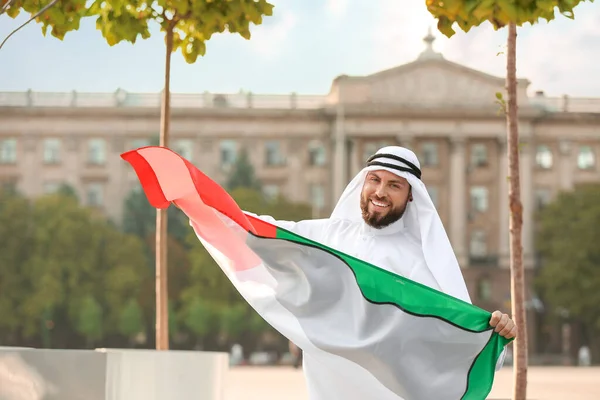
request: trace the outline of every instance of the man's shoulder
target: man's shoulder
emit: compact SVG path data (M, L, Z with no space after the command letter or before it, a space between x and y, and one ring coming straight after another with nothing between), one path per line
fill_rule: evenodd
M354 226L358 225L358 223L349 219L335 218L328 218L329 224L337 226Z

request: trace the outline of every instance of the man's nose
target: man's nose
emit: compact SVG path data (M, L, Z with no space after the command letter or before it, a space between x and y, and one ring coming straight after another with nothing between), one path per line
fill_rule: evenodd
M375 194L379 197L381 198L385 197L386 194L384 185L379 185L376 189Z

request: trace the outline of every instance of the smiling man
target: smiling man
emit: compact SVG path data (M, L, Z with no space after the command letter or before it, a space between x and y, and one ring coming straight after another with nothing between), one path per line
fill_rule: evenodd
M266 221L407 278L467 302L471 302L463 276L445 230L421 177L420 163L412 151L403 147L389 146L380 149L367 160L367 164L348 185L339 200L330 218L295 222L276 220L269 216L257 216ZM356 387L345 393L338 392L344 385L342 381L334 383L338 377L335 371L305 353L304 368L311 399L355 399ZM516 336L516 327L509 315L494 311L489 323L500 335L510 339ZM497 365L497 370L503 365L504 352Z

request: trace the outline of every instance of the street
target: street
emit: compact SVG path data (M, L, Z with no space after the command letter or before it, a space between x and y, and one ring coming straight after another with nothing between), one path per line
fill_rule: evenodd
M302 372L291 367L233 367L230 372L224 400L307 400L307 393ZM530 367L528 373L528 399L537 400L598 400L600 396L600 367L583 368L555 367ZM499 400L510 399L512 394L512 368L505 368L497 373L493 389L487 399L491 400Z

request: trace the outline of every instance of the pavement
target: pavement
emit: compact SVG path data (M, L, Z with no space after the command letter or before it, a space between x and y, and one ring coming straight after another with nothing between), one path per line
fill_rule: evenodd
M308 400L304 377L301 370L296 370L291 367L233 367L230 371L223 400ZM533 400L600 400L600 367L528 367L528 385L527 398ZM511 399L513 386L513 370L508 366L497 372L492 391L487 400L506 400Z

